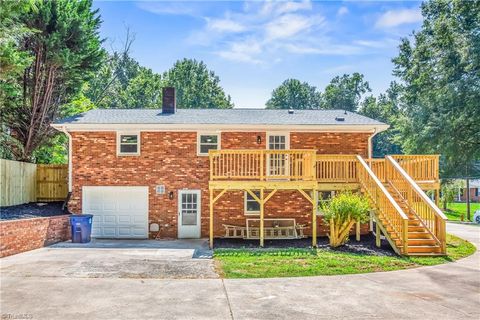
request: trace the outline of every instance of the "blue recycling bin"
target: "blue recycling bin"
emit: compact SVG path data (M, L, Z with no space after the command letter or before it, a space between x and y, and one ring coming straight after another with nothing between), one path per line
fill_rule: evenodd
M91 241L91 235L92 221L93 215L89 214L83 214L79 215L71 215L70 218L71 227L72 243L87 243Z

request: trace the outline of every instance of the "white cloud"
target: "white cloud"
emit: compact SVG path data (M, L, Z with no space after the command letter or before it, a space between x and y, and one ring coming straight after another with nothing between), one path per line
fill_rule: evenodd
M230 43L228 48L220 51L217 51L216 54L225 59L233 61L247 62L257 64L262 61L253 57L262 53L263 49L263 45L254 39L250 39L242 42L238 41Z
M310 10L312 9L312 5L311 1L304 1L300 2L280 2L275 10L277 14L289 13L304 10Z
M196 15L198 10L197 6L193 3L177 2L138 2L137 5L140 9L156 14L163 15Z
M289 52L299 54L307 54L330 55L348 55L357 54L362 52L358 46L350 45L346 45L330 44L328 40L323 40L320 45L316 46L301 44L285 44L284 46Z
M414 8L410 9L390 10L382 15L377 21L375 25L378 29L383 27L387 28L399 26L405 24L410 24L414 23L421 22L423 18L421 12L419 8Z
M344 6L343 6L339 8L337 12L338 17L339 16L342 16L348 14L349 12L348 8Z
M268 23L265 28L266 37L271 40L276 39L288 38L293 36L301 32L305 32L309 30L314 24L322 24L324 20L323 16L316 19L307 18L301 15L293 14L286 14Z
M245 31L246 27L240 23L229 19L211 19L207 18L207 28L213 31L222 32L233 32L233 33Z
M356 40L352 42L356 45L357 45L370 48L379 48L377 49L386 48L395 47L398 45L398 41L395 39L386 38L388 39L374 40Z

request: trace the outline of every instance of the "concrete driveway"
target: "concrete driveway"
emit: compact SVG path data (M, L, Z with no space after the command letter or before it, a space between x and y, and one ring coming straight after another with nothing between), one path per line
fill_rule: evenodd
M355 319L371 318L394 319L480 319L480 253L457 262L438 266L399 271L358 275L299 278L226 280L216 278L211 260L198 258L195 252L202 258L209 252L196 251L198 247L203 250L205 244L191 245L185 248L174 240L166 248L148 248L149 243L145 242L146 248L133 245L121 248L111 248L115 243L93 244L91 248L76 248L63 244L1 259L1 316L29 315L30 319L263 319ZM455 224L448 224L448 231L479 245L480 227ZM198 263L197 267L184 267L184 271L167 272L169 262L180 265L187 262ZM210 279L188 279L198 268L206 272L201 275ZM73 257L80 258L80 262L74 262Z
M1 277L44 277L67 278L107 278L154 279L188 279L219 278L214 269L211 250L208 249L208 243L204 240L184 240L166 241L144 240L94 240L87 244L76 244L68 242L59 243L49 247L1 259Z

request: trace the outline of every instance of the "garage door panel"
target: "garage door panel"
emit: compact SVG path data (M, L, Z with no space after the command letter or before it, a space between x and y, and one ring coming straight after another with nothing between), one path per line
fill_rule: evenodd
M122 186L111 187L87 186L83 188L83 213L93 214L92 236L102 238L148 238L148 187L120 187Z
M98 237L113 237L111 238L117 237L116 228L117 227L104 227L100 228L101 234L96 236Z

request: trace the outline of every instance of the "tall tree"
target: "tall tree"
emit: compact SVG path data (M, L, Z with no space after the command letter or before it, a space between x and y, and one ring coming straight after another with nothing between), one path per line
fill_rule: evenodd
M369 96L364 99L358 112L363 115L391 125L389 129L376 135L373 139L373 157L383 157L390 154L401 154L401 146L395 141L396 127L396 121L399 109L399 93L400 87L396 82L392 82L388 90L384 94L380 94L377 99L373 96Z
M399 55L394 60L394 74L400 78L403 86L401 116L398 121L399 134L398 139L407 153L438 153L444 156L443 176L472 176L476 174L475 165L480 159L480 1L444 0L434 0L422 3L423 24L419 32L413 34L413 40L402 39Z
M176 87L177 108L232 108L233 104L229 95L226 95L223 89L220 85L219 77L212 71L208 70L204 62L190 59L185 59L175 62L174 66L163 74L163 79L165 86Z
M271 98L266 102L267 109L319 109L321 106L321 93L317 91L316 87L310 85L306 82L302 82L296 79L286 79L280 86L273 90Z
M161 91L162 85L161 76L153 72L151 69L141 66L136 60L129 56L128 49L121 52L115 52L109 55L107 59L97 71L93 79L89 83L85 91L85 95L97 108L161 108Z
M92 0L71 1L67 0L46 0L41 2L36 2L37 12L30 11L21 15L21 20L26 27L35 31L21 41L20 46L23 50L33 56L33 61L24 71L22 76L19 80L23 89L21 98L7 110L6 124L12 137L19 141L18 146L12 146L12 151L17 159L31 161L33 152L43 143L54 135L54 130L49 126L59 113L60 107L77 95L83 83L91 77L92 71L97 68L104 57L98 32L101 21L97 10L91 11Z
M368 82L364 80L364 76L359 73L354 73L351 75L345 74L342 76L335 76L328 85L327 85L323 94L323 109L340 109L350 111L356 111L364 94L371 91Z
M21 147L17 140L10 136L10 131L7 125L7 120L9 116L7 111L15 107L15 105L21 102L22 92L22 86L19 80L24 70L32 62L32 57L29 52L24 51L20 46L21 41L27 36L32 34L34 30L27 28L21 17L29 11L36 9L34 3L25 1L8 1L0 0L0 11L0 113L2 116L0 138L0 158L12 159L14 156L11 151L11 146Z

